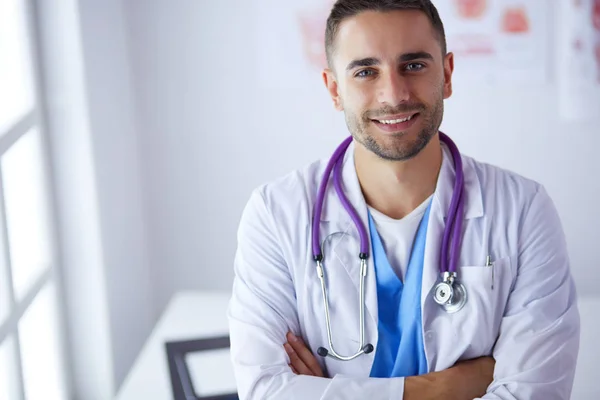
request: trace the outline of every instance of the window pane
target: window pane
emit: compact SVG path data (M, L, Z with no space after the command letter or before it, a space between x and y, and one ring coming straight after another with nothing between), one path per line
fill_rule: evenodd
M12 283L9 277L9 265L6 265L5 246L4 236L2 227L6 224L0 213L0 324L4 323L9 314L11 303L11 299L9 295L9 288Z
M0 399L18 399L19 397L17 392L18 388L17 380L18 376L16 368L17 367L15 353L14 339L10 336L0 344Z
M0 133L4 133L7 127L15 123L17 119L33 107L33 84L31 62L29 51L29 39L27 33L24 4L24 0L0 0Z
M1 161L9 245L13 281L16 298L21 299L35 280L51 263L51 251L46 184L44 177L44 160L40 135L37 129L33 129L20 138L5 154Z
M1 238L2 240L1 230L0 232L0 325L4 323L8 315L10 305L9 290L9 286L10 284L8 274L8 266L4 264L5 259L2 253L4 251L4 247ZM0 224L4 223L0 218Z
M8 294L8 278L5 273L6 269L0 259L0 325L2 325L5 321L8 316L9 307L10 301Z
M57 328L58 314L55 289L53 284L49 283L40 292L22 318L19 325L19 332L25 391L27 400L64 400L66 396L62 355Z

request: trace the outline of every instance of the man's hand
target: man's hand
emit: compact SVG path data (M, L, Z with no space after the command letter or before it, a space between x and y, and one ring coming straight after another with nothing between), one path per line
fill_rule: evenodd
M322 370L315 357L314 356L304 343L302 338L294 335L290 332L287 333L287 342L283 345L290 359L290 367L295 374L302 375L307 375L311 376L324 377Z

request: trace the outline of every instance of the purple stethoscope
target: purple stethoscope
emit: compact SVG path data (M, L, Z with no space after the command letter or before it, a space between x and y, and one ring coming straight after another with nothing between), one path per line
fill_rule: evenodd
M369 343L365 344L364 297L365 287L364 283L367 272L367 261L369 254L369 241L366 229L358 214L348 200L343 191L341 173L344 155L352 140L351 135L341 143L333 154L327 165L318 192L312 224L312 250L318 276L320 280L325 313L329 350L323 347L319 347L317 353L323 357L329 356L340 361L349 361L363 354L368 354L374 350L373 345ZM330 316L328 303L323 261L323 253L320 245L319 224L324 203L326 190L332 170L334 188L343 206L353 221L360 236L360 283L359 287L360 342L357 352L350 356L341 356L334 349L332 341ZM435 287L433 293L434 300L448 313L454 313L462 309L467 300L467 293L465 287L457 281L457 270L464 205L464 177L461 157L457 147L451 139L443 133L439 132L440 140L448 146L452 156L456 175L452 197L442 241L440 264L441 281Z

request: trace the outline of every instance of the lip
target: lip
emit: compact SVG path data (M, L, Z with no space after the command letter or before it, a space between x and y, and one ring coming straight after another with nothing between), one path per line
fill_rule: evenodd
M387 116L381 119L387 120L402 119L412 116L410 120L403 122L395 124L385 124L380 122L376 119L371 119L372 122L381 130L387 133L396 133L404 131L410 128L416 121L420 117L420 113L409 113L405 114L400 114L392 116Z
M417 112L411 112L409 113L399 114L381 117L382 118L374 118L371 120L375 121L382 120L387 120L404 119L415 115L419 113Z

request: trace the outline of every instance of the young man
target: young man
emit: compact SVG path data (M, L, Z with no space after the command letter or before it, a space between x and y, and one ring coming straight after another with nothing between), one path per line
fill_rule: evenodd
M329 67L322 74L335 108L344 112L353 141L335 168L340 170L341 186L328 185L320 213L319 184L330 179L325 159L255 190L240 222L233 294L229 310L232 358L241 399L475 399L569 399L579 346L579 317L562 228L554 206L542 186L517 175L454 153L451 145L439 132L444 102L452 93L453 54L446 52L444 27L430 0L338 0L327 21L326 46ZM442 279L439 265L456 256L457 276L449 287L466 289L459 307L452 308L437 301L437 296L446 296L445 289L437 290ZM459 221L460 246L445 250L444 230ZM360 221L351 218L336 192L341 188ZM368 231L369 247L360 247L360 223ZM462 193L465 208L453 209L455 193ZM326 323L323 284L327 289L330 323ZM454 187L462 170L465 186ZM334 356L358 356L344 362ZM364 319L364 340L360 330Z

